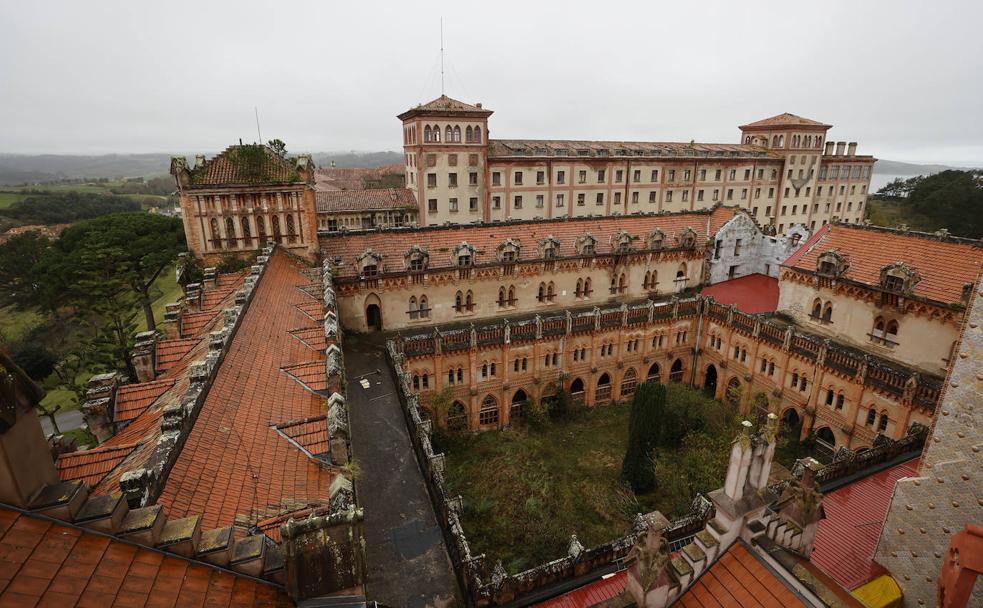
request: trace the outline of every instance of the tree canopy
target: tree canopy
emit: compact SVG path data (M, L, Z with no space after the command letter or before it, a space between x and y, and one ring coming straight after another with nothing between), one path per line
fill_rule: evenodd
M953 235L975 238L983 238L983 171L972 171L949 170L927 176L918 176L907 179L896 179L878 191L876 195L904 202L912 211L925 217L934 227L947 228Z
M138 212L142 209L140 203L125 197L94 193L66 192L31 196L16 202L6 209L0 209L0 216L8 217L29 224L41 224L45 225L69 223L121 212Z

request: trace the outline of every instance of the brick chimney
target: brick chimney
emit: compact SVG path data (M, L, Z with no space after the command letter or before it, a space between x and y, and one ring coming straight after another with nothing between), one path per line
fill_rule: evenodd
M844 154L845 142L836 142L836 150L835 154L838 156L842 156Z
M214 267L208 267L203 270L203 279L202 286L205 291L211 290L215 288L217 283L218 270Z
M115 434L115 428L113 422L115 411L115 400L120 381L119 375L114 372L92 376L88 382L88 389L86 393L86 401L81 407L85 421L89 428L101 445Z
M158 333L155 331L138 332L134 338L135 342L131 354L131 359L136 375L136 382L147 382L156 379L156 364Z
M199 283L190 283L185 288L185 304L190 312L197 312L201 311L203 299L203 294L202 285Z
M180 339L182 330L182 318L183 304L179 302L174 303L169 303L165 305L164 320L163 326L164 338L169 340L174 339Z
M834 142L832 141L826 141L825 144L824 155L829 156L833 155L834 146Z
M363 549L362 512L351 504L347 509L338 510L332 506L330 515L314 515L299 520L289 519L281 528L282 549L286 565L286 587L291 596L298 604L307 599L333 596L362 595L365 576L365 566ZM336 490L332 494L336 497L340 492ZM333 497L330 503L336 504Z
M23 508L27 507L33 497L44 487L58 482L59 478L35 408L45 393L0 350L0 502Z
M850 142L847 147L847 153L849 156L853 156L856 154L857 146L857 142Z

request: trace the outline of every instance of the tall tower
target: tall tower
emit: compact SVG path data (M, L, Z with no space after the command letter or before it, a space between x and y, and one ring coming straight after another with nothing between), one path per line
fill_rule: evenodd
M407 187L412 190L418 202L421 225L441 224L445 222L466 223L485 220L487 216L485 189L487 165L488 119L492 111L483 109L481 104L470 105L444 96L398 115L403 125L404 150Z

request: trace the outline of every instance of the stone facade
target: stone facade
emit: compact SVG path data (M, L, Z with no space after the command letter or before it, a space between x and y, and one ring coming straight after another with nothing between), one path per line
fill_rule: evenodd
M903 479L896 484L892 501L877 547L876 561L886 567L903 590L905 606L931 606L936 604L936 584L951 537L969 524L979 524L983 519L983 498L981 494L983 473L983 364L983 291L977 283L957 348L955 362L948 376L929 440L924 451L919 477ZM983 605L983 586L978 583L968 605Z
M725 224L715 235L712 252L709 258L709 283L713 284L752 274L760 274L778 278L781 264L802 245L807 241L811 233L800 225L789 226L782 235L772 235L764 233L756 222L747 215L739 214Z

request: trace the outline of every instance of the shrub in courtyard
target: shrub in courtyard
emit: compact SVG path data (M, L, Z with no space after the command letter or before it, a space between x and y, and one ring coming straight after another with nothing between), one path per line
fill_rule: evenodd
M636 493L651 491L656 484L651 455L656 447L660 446L665 438L661 435L664 431L663 422L665 418L666 402L666 388L663 384L645 383L639 386L632 400L629 421L629 431L628 444L622 466L622 475Z

